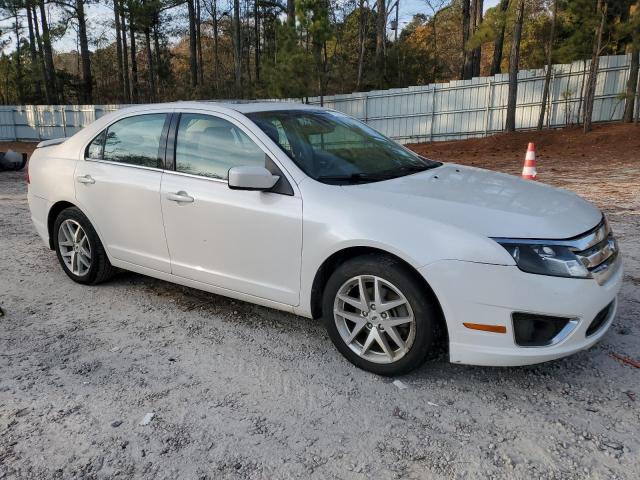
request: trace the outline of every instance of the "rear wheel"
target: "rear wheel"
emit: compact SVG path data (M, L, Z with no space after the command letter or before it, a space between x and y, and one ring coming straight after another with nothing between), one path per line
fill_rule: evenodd
M115 269L110 263L103 246L88 218L77 207L71 207L62 211L55 220L53 232L54 246L59 261L66 274L74 281L84 284L96 284L107 280L115 273Z
M323 313L325 325L332 340L338 349L346 358L359 367L377 374L390 376L404 374L422 364L433 349L438 333L438 310L431 301L431 295L415 277L414 273L399 260L389 256L379 255L364 255L350 260L338 267L328 280L323 297Z

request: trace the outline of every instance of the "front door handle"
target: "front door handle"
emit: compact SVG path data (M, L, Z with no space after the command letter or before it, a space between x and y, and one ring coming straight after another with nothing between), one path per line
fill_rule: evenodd
M174 201L180 203L192 203L194 202L194 198L190 196L185 192L184 191L180 191L176 193L169 193L166 198L171 201Z
M82 184L95 184L95 179L94 179L89 175L83 175L85 176L80 176L76 177L77 181Z

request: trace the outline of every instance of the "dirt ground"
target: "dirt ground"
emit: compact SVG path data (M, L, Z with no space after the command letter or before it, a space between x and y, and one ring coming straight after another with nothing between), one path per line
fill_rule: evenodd
M540 181L569 188L604 208L621 243L626 271L616 322L599 344L572 357L536 366L517 368L491 368L451 365L444 356L401 378L408 388L400 389L389 380L355 369L337 353L318 322L124 272L107 284L90 288L74 284L64 275L53 253L44 247L30 223L23 172L0 172L0 305L5 313L0 319L0 479L99 478L188 479L364 478L640 479L640 370L615 359L612 353L640 361L640 127L602 126L588 136L569 131L501 135L487 139L415 146L429 157L519 173L528 140L538 144ZM154 413L149 424L139 425L147 413Z

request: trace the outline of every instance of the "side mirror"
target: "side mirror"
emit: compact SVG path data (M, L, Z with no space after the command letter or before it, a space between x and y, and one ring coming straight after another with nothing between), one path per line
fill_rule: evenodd
M261 191L268 190L274 187L280 177L276 175L272 175L265 167L257 166L239 166L230 168L228 175L228 185L230 189L245 190L254 190Z

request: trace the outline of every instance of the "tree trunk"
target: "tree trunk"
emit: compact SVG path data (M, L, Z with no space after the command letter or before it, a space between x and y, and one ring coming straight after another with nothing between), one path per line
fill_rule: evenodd
M34 28L36 40L38 47L38 61L40 69L40 77L44 85L45 98L46 104L52 104L51 86L47 80L47 72L44 57L42 40L40 34L38 19L35 4L31 7L34 24Z
M256 85L260 79L260 25L259 4L259 0L254 0L254 25L255 47L255 75Z
M518 82L518 75L520 51L520 44L524 18L524 7L525 0L519 0L513 34L509 65L509 75L508 102L506 116L505 131L510 132L515 131L516 109Z
M15 12L14 33L16 37L16 49L15 56L16 60L15 64L16 74L16 88L18 96L19 104L25 104L25 95L24 88L22 64L21 53L21 41L20 32L21 24L17 8L16 7Z
M437 30L437 11L432 18L431 23L432 23L433 45L433 62L432 77L431 82L436 83L439 73L439 58L438 53Z
M58 102L58 96L57 79L54 66L51 42L49 29L44 2L44 0L39 0L40 17L42 29L42 37L46 77L45 81L49 85L50 95L50 101L54 104Z
M78 22L78 30L82 68L82 72L83 86L82 90L83 96L83 102L86 104L92 104L93 102L92 89L93 85L91 69L91 63L86 27L86 19L84 9L84 0L76 0L76 10Z
M243 31L247 32L246 37L247 38L246 45L246 49L243 44L242 53L244 57L244 55L246 50L246 63L245 70L247 77L247 85L250 87L252 83L251 58L251 42L249 26L249 6L250 0L245 0L245 12L247 12L244 18L244 24L241 30L241 36Z
M475 76L480 76L481 50L481 44L479 46L470 51L467 55L467 64L465 67L466 79L469 79ZM483 16L483 0L473 0L470 17L470 30L468 35L468 39L471 39L482 22Z
M40 77L38 57L36 47L36 43L34 29L34 23L31 10L31 1L29 0L26 5L26 9L28 25L30 58L31 66L31 73L34 79L34 92L37 102L41 102L42 98L41 78Z
M637 125L640 121L640 84L636 93L635 114L635 118L634 123Z
M218 21L217 12L217 0L212 0L212 17L213 23L214 45L213 51L214 57L214 82L216 93L217 95L219 88L219 43Z
M379 80L378 85L382 89L385 84L385 65L386 61L385 57L386 31L386 0L376 0L377 6L376 44L376 61L377 75Z
M553 47L555 39L555 31L557 14L558 0L554 0L553 4L550 35L548 45L545 78L540 113L537 126L537 130L542 130L544 123L546 108L549 92L552 69L552 65Z
M295 0L287 0L286 8L287 12L287 24L291 27L295 28L296 21L296 17Z
M151 104L156 101L155 96L156 89L155 82L155 71L152 51L151 44L151 40L150 27L145 25L144 29L145 43L145 47L147 59L147 73L148 79L149 93L148 97Z
M602 39L602 34L606 17L607 6L607 2L603 2L602 0L598 0L597 8L597 12L600 16L600 21L596 29L593 47L593 51L587 85L587 90L585 96L584 115L583 130L585 134L592 130L592 119L596 85L599 66L599 56Z
M195 88L198 84L198 75L197 52L196 24L195 17L194 0L187 0L189 29L189 56L190 68L191 86Z
M466 79L466 68L468 57L467 45L469 38L470 14L470 0L462 0L462 64L460 72L460 79Z
M358 66L357 77L356 90L359 91L361 86L363 70L363 66L365 53L366 29L367 22L368 18L365 17L364 4L364 0L359 0L359 29L358 33L359 41L359 51ZM366 13L368 16L368 9Z
M204 84L203 69L202 38L201 31L201 0L195 0L196 14L196 31L198 62L198 72L199 84Z
M116 35L116 49L117 61L118 79L119 95L122 95L122 98L126 98L126 93L124 90L125 81L124 83L123 55L122 48L122 40L120 20L120 5L119 7L120 0L114 0L114 15Z
M494 50L490 73L491 76L501 73L501 64L503 52L504 39L506 26L506 14L509 4L509 0L501 0L498 8L500 13L500 23L496 37L494 41Z
M640 52L637 46L631 51L631 61L629 78L627 82L625 107L623 117L623 121L629 123L633 122L634 118L634 106L637 102L636 99L636 95L638 95L637 88L638 81Z
M242 52L241 48L240 27L240 0L233 0L233 35L234 57L235 85L236 93L240 98L242 95L242 60L241 56Z
M131 99L133 103L139 103L139 93L138 78L137 59L136 42L135 35L136 31L134 17L134 13L132 8L133 4L129 1L129 28L130 44L131 66Z
M166 76L162 58L161 51L158 28L159 18L157 9L154 13L153 28L152 28L154 44L155 64L155 72L157 81L156 88L156 98L158 98L157 93L164 83Z
M129 75L129 60L127 42L127 27L124 9L124 0L121 0L120 6L121 22L122 47L123 53L123 72L125 88L125 100L127 103L131 103L131 89Z
M629 77L626 86L626 96L625 107L623 117L623 122L631 123L634 118L634 106L636 102L636 99L640 59L640 33L637 28L632 32L631 57L631 61ZM634 17L640 17L640 0L636 2L635 8Z

